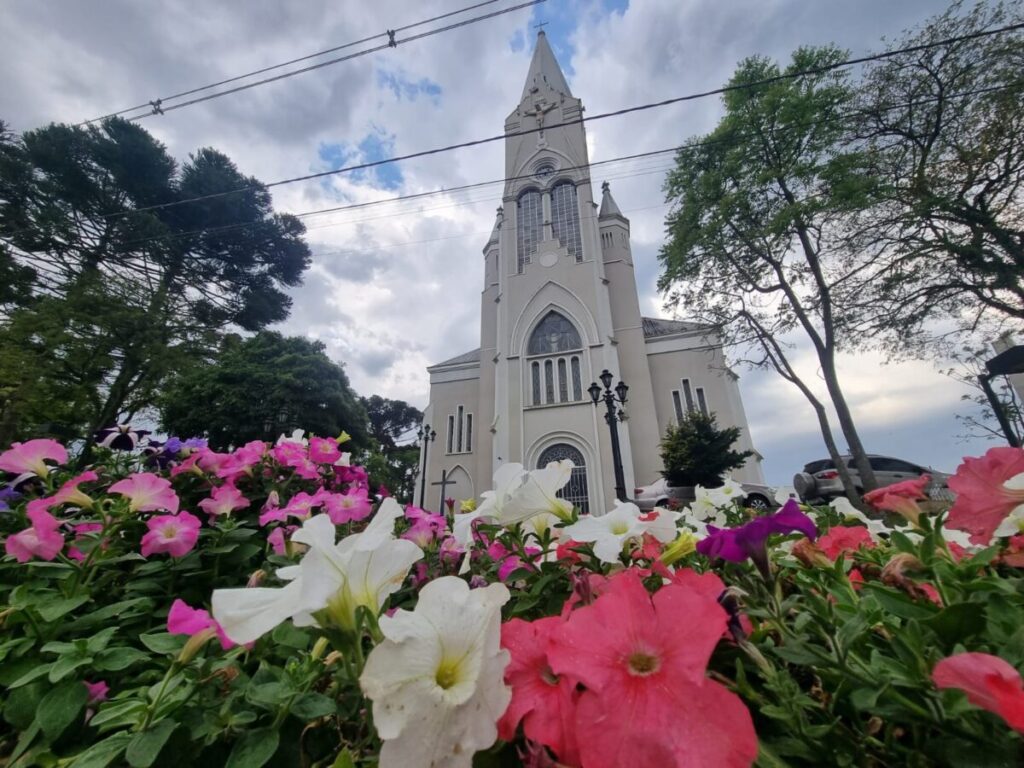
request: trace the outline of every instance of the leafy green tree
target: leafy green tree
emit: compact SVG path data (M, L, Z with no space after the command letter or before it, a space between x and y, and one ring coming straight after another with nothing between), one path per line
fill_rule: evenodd
M286 318L291 303L285 289L298 284L310 258L302 224L296 217L274 213L268 190L254 178L243 175L226 156L210 148L199 149L180 167L161 144L135 123L114 119L86 128L54 124L15 138L0 134L0 234L19 263L37 273L35 292L63 302L70 334L50 341L42 353L59 362L77 345L94 343L100 352L87 375L98 398L84 418L85 434L130 415L140 404L151 404L166 377L191 359L207 357L228 327L254 331Z
M841 117L854 93L844 70L822 71L844 59L845 53L833 47L798 49L785 69L759 56L741 62L724 97L725 115L711 134L696 139L678 153L677 165L666 181L667 198L675 204L667 219L668 239L659 256L664 268L658 284L671 303L684 306L691 318L714 327L727 344L744 345L753 350L745 363L773 369L800 390L815 411L823 438L852 499L857 497L833 435L826 407L792 364L789 343L800 339L812 348L840 428L868 491L877 485L838 376L836 359L848 322L841 293L863 267L863 257L846 247L845 223L849 213L864 204L866 183L859 171L861 157L843 150L847 132ZM820 72L787 80L778 77L806 71Z
M397 441L415 427L422 422L423 412L402 400L394 400L375 395L360 399L368 415L370 435L378 442L385 453L393 451L397 448Z
M982 2L966 11L959 1L926 25L891 43L891 49L928 45L933 46L895 55L871 65L860 88L857 128L878 185L857 229L860 234L858 247L881 254L870 281L858 295L862 303L874 309L868 333L884 336L891 347L928 354L937 336L935 319L971 333L986 321L1024 320L1024 82L1024 29L979 37L984 32L1024 22L1024 5Z
M417 444L410 446L399 446L387 451L379 449L371 451L362 462L367 470L371 484L374 490L382 484L399 502L412 503L415 497L415 484L420 457L420 450Z
M299 337L285 337L276 332L264 331L246 339L229 338L214 362L198 365L171 380L159 401L161 425L168 433L184 436L207 436L212 447L220 450L256 439L275 439L281 433L299 429L322 436L337 436L344 430L352 436L351 446L357 449L367 447L367 416L342 367L327 358L323 343Z
M741 431L738 427L718 428L714 414L705 414L699 411L689 411L677 425L670 425L661 443L661 455L665 469L663 474L670 486L693 486L716 487L721 485L721 478L733 470L743 466L747 458L753 455L752 451L736 451L732 447L740 437Z

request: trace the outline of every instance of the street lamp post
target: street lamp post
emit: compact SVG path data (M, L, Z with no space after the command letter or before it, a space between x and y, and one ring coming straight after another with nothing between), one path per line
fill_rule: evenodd
M627 500L618 431L616 422L624 420L624 412L616 406L626 404L627 398L628 386L620 380L613 391L611 387L613 376L606 368L599 377L604 388L604 393L598 382L593 382L588 389L595 408L603 398L606 408L605 419L610 431L613 463L616 484L615 489L617 499L621 501Z
M988 372L978 376L979 382L988 399L997 420L1010 446L1015 447L1021 447L1021 440L1014 430L1003 406L992 387L990 381L996 376L1003 376L1024 373L1024 345L1018 345L1006 350L985 363Z
M436 431L431 428L429 424L422 424L416 432L418 439L423 443L423 461L421 470L420 497L419 506L422 508L424 504L425 494L425 484L428 464L427 464L429 444L435 440L436 436Z

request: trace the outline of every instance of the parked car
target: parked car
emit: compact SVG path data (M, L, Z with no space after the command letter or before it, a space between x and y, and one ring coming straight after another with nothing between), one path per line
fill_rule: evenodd
M634 502L642 511L648 511L657 506L666 506L672 498L685 504L692 500L692 487L677 487L669 486L663 478L650 485L634 489ZM741 483L746 496L744 500L745 505L758 510L768 509L778 506L775 502L775 490L767 485L746 483Z
M869 454L868 459L880 487L917 478L925 474L931 475L933 482L925 489L930 498L938 500L952 500L952 493L948 490L947 481L951 475L898 458ZM807 464L802 471L794 476L793 484L800 498L805 502L818 501L830 501L845 494L837 469L831 459L821 459ZM851 456L847 455L840 458L845 462L858 493L864 492L860 476Z

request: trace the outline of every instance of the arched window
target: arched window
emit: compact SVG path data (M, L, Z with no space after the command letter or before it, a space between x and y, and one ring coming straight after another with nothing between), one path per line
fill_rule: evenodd
M531 335L528 343L527 354L532 355L553 354L562 352L582 349L582 340L574 324L561 314L552 309L538 324Z
M569 255L578 262L582 260L583 255L576 187L572 182L561 182L554 187L551 196L552 222L553 233L562 246L566 247Z
M535 190L529 190L522 193L519 197L517 205L517 257L518 272L522 273L526 264L531 263L531 256L537 252L538 245L543 236L543 209L541 193Z
M551 462L569 459L574 463L569 483L556 493L557 497L565 499L580 509L581 514L589 514L589 497L586 466L582 453L576 447L563 443L550 446L544 450L538 461L538 468L543 469Z

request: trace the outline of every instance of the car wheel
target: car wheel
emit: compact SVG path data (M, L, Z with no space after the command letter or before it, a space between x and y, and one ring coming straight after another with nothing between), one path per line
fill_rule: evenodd
M669 504L669 498L662 498L655 503L655 507L667 508Z
M771 501L765 496L758 494L750 494L746 496L745 506L759 512L769 510L771 507Z

